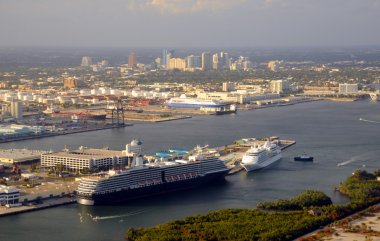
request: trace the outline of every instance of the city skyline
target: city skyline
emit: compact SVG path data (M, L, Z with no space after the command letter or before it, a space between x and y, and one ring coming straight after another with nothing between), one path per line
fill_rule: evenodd
M130 0L94 1L84 0L63 2L42 0L31 1L19 1L1 0L0 5L0 28L4 33L0 46L57 46L80 47L159 47L170 46L174 48L210 46L219 47L231 47L235 46L250 47L335 46L380 45L380 33L374 30L378 21L380 2L375 0L353 1L337 0L333 1L269 0L241 0L237 1L213 0L143 0L137 1Z

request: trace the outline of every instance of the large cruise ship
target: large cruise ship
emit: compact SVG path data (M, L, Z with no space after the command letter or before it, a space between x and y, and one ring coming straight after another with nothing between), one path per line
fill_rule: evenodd
M241 166L248 172L264 168L280 160L282 156L280 147L277 145L268 141L263 144L263 145L255 147L252 147L244 154L241 162Z
M106 204L131 200L164 193L193 188L201 185L205 185L211 182L223 179L230 169L225 164L225 163L217 158L205 158L202 154L198 153L185 160L163 161L156 160L152 163L144 164L142 157L135 158L133 162L133 167L120 171L116 171L112 170L101 175L93 176L82 178L76 192L79 204L87 205Z
M183 96L175 98L172 98L168 101L167 106L171 107L184 108L202 108L200 107L207 108L220 108L226 106L226 104L225 103L214 100L205 99L189 98L183 95Z

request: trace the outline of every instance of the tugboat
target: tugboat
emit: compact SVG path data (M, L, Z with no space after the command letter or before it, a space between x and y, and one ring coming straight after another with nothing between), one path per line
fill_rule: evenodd
M314 159L314 158L304 153L305 154L303 154L300 156L294 157L294 161L311 161L311 163Z

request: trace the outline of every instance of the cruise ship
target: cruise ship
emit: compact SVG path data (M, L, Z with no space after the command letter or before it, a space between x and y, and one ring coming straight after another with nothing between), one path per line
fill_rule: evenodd
M255 147L251 147L243 156L241 163L241 166L248 172L258 170L266 167L280 160L282 156L280 147L277 145L268 141L263 144L263 145Z
M172 98L168 101L167 105L168 107L185 108L202 108L200 107L207 108L220 108L226 106L226 104L225 103L214 100L205 99L189 98L183 95L181 97L177 98Z
M95 176L90 176L82 178L76 192L77 196L77 203L84 205L90 205L107 204L126 201L171 192L193 188L203 185L206 185L211 182L224 179L225 175L229 172L230 168L227 167L224 162L217 158L205 158L202 154L198 153L189 157L188 160L162 161L157 160L152 163L145 164L141 156L134 159L132 167L125 170L116 171L114 170Z

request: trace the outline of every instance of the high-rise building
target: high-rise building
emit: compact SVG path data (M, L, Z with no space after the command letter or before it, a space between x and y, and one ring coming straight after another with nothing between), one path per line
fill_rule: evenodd
M162 61L162 65L166 67L167 67L167 66L169 62L170 58L172 58L174 54L174 52L175 51L171 50L164 49L163 52Z
M358 92L358 84L349 84L345 83L343 84L339 84L339 94L347 95L352 94L357 94Z
M224 92L228 92L236 90L235 89L235 83L233 82L223 82L222 89Z
M221 68L229 69L230 67L230 59L229 54L225 52L221 52L220 54L220 58L219 62L221 62Z
M87 56L83 56L82 59L82 61L81 66L84 67L90 67L88 66L92 65L92 61L91 57Z
M17 119L22 119L23 117L23 106L22 101L16 99L12 99L11 102L11 109L10 107L11 116Z
M219 59L220 59L218 55L219 54L214 54L212 58L213 64L213 69L218 70L220 68L220 64Z
M133 52L129 54L128 59L128 67L132 68L136 68L137 66L137 58L136 53Z
M202 55L202 70L211 70L212 68L212 57L210 52L203 52Z
M186 60L181 58L172 58L169 61L168 65L167 63L167 69L176 69L185 70L186 68Z
M201 58L202 57L198 56L191 55L187 57L187 68L192 69L201 68L202 64L201 66L202 60L201 62Z
M270 89L271 87L271 92L279 94L284 93L288 91L289 91L289 86L287 81L285 80L272 80L271 82Z

